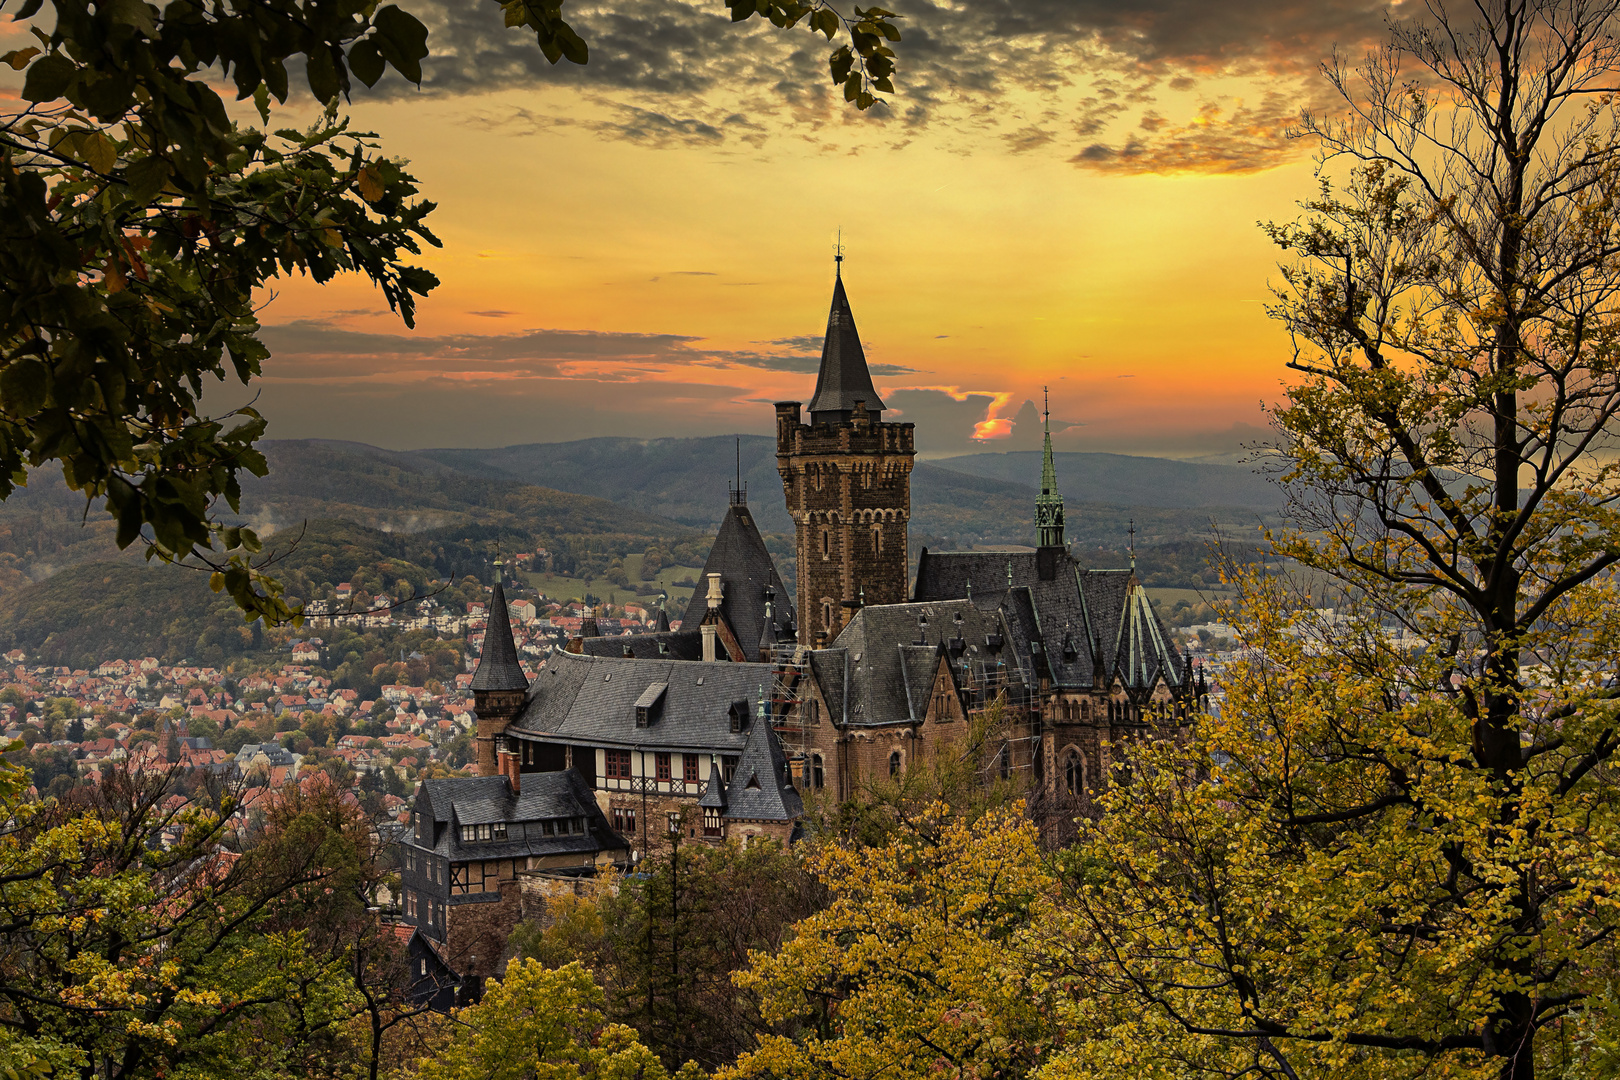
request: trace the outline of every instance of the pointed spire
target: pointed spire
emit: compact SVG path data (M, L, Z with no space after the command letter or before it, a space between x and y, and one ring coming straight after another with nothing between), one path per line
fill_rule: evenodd
M839 266L833 294L816 388L809 406L812 424L847 422L852 418L857 402L864 402L866 410L875 423L885 407L874 386L841 278L842 254L837 259Z
M1050 411L1046 388L1043 388L1044 416L1044 442L1041 487L1040 493L1037 497L1035 518L1038 536L1037 545L1043 548L1061 548L1065 546L1063 498L1057 487L1050 429Z
M667 633L671 629L666 605L667 593L660 592L657 613L654 629L654 633Z
M475 691L527 690L528 682L519 663L501 576L501 564L497 559L489 612L480 659L470 686Z

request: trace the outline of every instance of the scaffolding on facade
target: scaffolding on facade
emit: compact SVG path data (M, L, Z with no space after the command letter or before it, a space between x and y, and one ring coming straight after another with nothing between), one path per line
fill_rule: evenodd
M809 648L791 641L776 644L770 649L769 658L772 672L768 703L770 715L789 765L795 787L805 791L810 754L810 728L816 718L810 716L806 704L810 681Z

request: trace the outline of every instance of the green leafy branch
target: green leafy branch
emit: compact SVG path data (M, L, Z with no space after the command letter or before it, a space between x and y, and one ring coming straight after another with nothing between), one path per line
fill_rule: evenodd
M829 42L843 29L850 35L850 43L841 46L830 55L828 63L832 82L843 88L845 100L863 111L882 100L872 92L894 93L895 54L887 43L901 41L901 33L893 21L901 17L884 9L852 7L853 17L846 17L824 0L726 0L733 21L744 21L756 15L766 18L778 28L791 28L806 19L811 30L822 33Z

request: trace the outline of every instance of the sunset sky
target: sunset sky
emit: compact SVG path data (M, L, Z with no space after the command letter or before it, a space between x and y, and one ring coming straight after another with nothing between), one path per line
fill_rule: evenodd
M362 281L286 281L262 312L273 354L259 401L274 437L342 437L391 447L488 446L612 435L684 435L771 431L773 400L809 398L830 295L835 237L843 231L846 285L879 390L931 455L1031 445L1034 425L1012 421L1049 383L1059 448L1189 457L1226 454L1260 435L1260 401L1276 401L1290 347L1263 309L1277 261L1256 221L1289 218L1313 188L1310 148L1284 136L1302 105L1328 103L1317 66L1336 44L1356 57L1383 33L1385 5L1347 0L1147 0L892 0L903 20L896 96L864 115L843 104L825 76L826 42L806 31L731 25L721 0L629 0L564 8L592 48L588 67L547 66L530 36L503 29L494 2L407 0L431 28L428 74L420 90L394 78L355 96L350 115L411 165L439 208L429 221L446 245L422 260L444 280L408 332ZM279 111L278 126L309 119L307 96Z

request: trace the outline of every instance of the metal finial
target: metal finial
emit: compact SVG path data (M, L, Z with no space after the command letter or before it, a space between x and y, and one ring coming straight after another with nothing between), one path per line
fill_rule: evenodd
M1012 561L1008 560L1006 564L1006 575L1007 587L1009 591L1013 588L1013 570Z
M1044 430L1049 434L1050 427L1049 422L1050 418L1049 397L1049 388L1043 385L1043 406Z
M838 232L838 238L835 248L835 276L841 277L841 264L844 258L844 249L841 240L841 227Z
M1134 547L1134 539L1135 533L1134 522L1134 518L1130 519L1128 531L1129 537L1129 550L1130 566L1133 571L1136 567L1136 559Z

